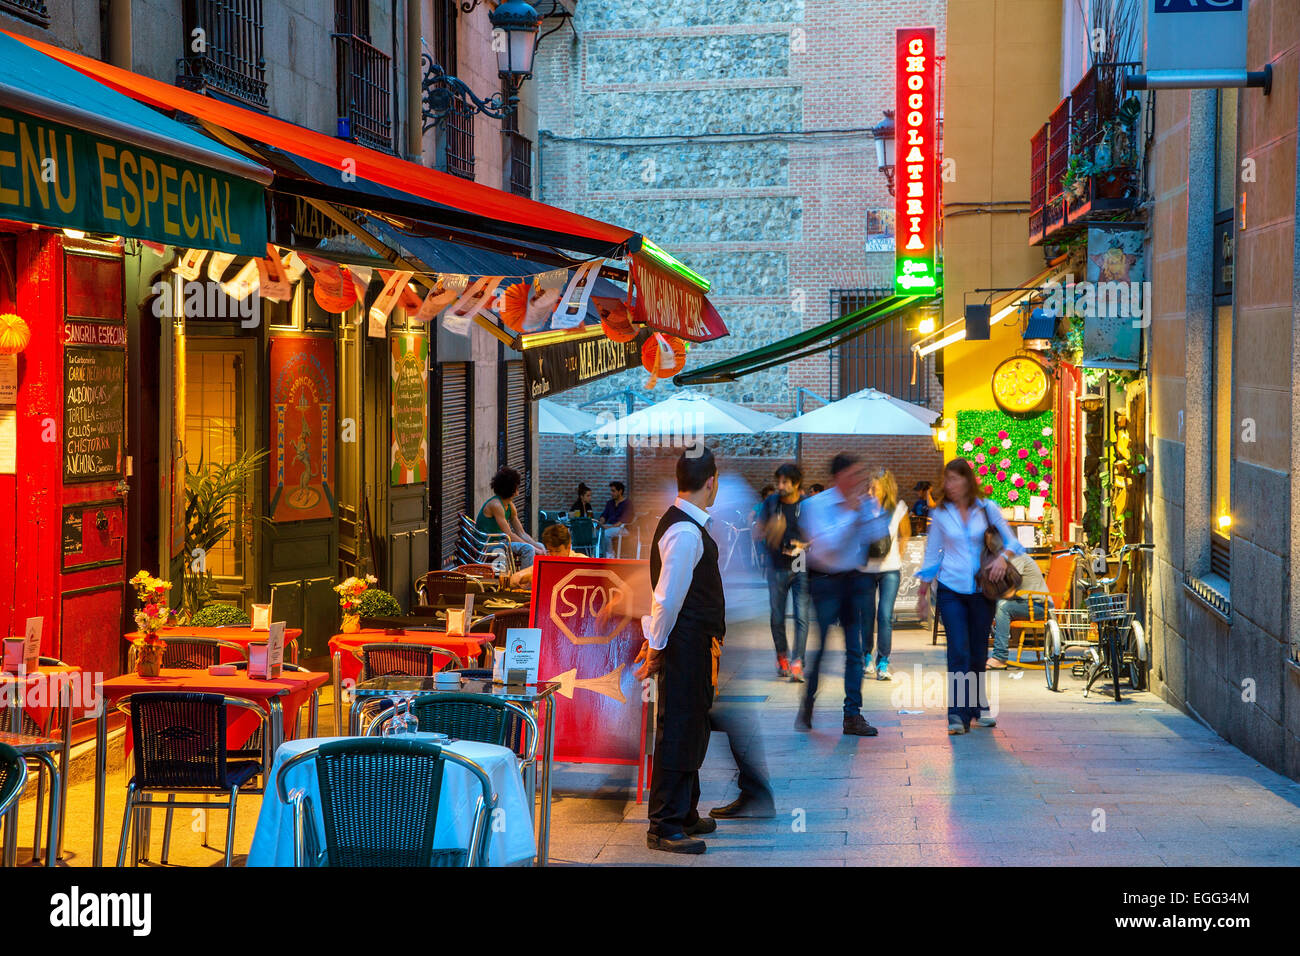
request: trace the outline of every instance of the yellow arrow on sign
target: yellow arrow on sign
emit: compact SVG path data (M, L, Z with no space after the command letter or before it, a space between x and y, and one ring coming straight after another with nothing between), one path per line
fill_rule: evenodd
M576 668L553 677L547 678L547 682L560 682L559 693L571 699L575 689L581 688L606 696L620 703L626 703L626 699L621 690L620 674L625 665L620 665L616 669L600 677L592 678L576 678Z

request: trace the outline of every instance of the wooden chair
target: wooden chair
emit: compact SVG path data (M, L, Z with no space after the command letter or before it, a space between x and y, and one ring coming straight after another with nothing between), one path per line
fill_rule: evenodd
M1037 613L1035 597L1054 608L1068 608L1070 604L1075 560L1075 556L1071 554L1058 554L1051 557L1046 578L1047 591L1018 590L1015 595L1028 600L1029 618L1010 622L1012 638L1019 636L1015 661L1018 666L1037 669L1043 666L1046 659L1046 630L1048 613L1046 606L1041 614ZM1030 647L1040 656L1037 663L1024 663L1022 659L1027 634L1032 634L1038 638L1039 644Z

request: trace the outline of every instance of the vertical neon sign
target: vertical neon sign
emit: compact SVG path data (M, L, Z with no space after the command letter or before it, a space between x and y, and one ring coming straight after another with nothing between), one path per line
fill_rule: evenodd
M902 295L934 293L940 290L937 268L937 219L939 210L936 120L938 94L935 64L935 28L925 27L896 30L896 237L896 293Z

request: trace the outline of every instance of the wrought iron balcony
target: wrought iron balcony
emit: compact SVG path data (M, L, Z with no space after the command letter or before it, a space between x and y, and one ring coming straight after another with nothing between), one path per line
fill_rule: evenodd
M0 0L0 12L6 13L25 21L43 27L49 27L50 19L46 4L43 0Z
M265 59L263 53L263 0L184 0L184 30L186 55L178 59L177 86L199 92L214 91L260 110L268 109Z
M1034 245L1047 240L1058 241L1085 229L1091 217L1104 212L1108 220L1136 208L1138 196L1137 97L1123 93L1122 74L1141 65L1133 63L1108 63L1094 65L1066 98L1056 107L1047 123L1031 137L1031 163L1029 244Z
M337 75L339 135L365 146L389 152L393 151L392 131L391 58L361 37L351 34L333 34L337 52Z

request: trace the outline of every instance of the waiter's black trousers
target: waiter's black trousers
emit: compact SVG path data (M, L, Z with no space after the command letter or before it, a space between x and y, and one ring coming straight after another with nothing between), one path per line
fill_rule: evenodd
M698 771L681 771L664 769L660 763L655 761L652 772L648 811L649 823L648 832L657 836L670 837L681 835L686 827L693 825L699 818L697 807L700 792Z

